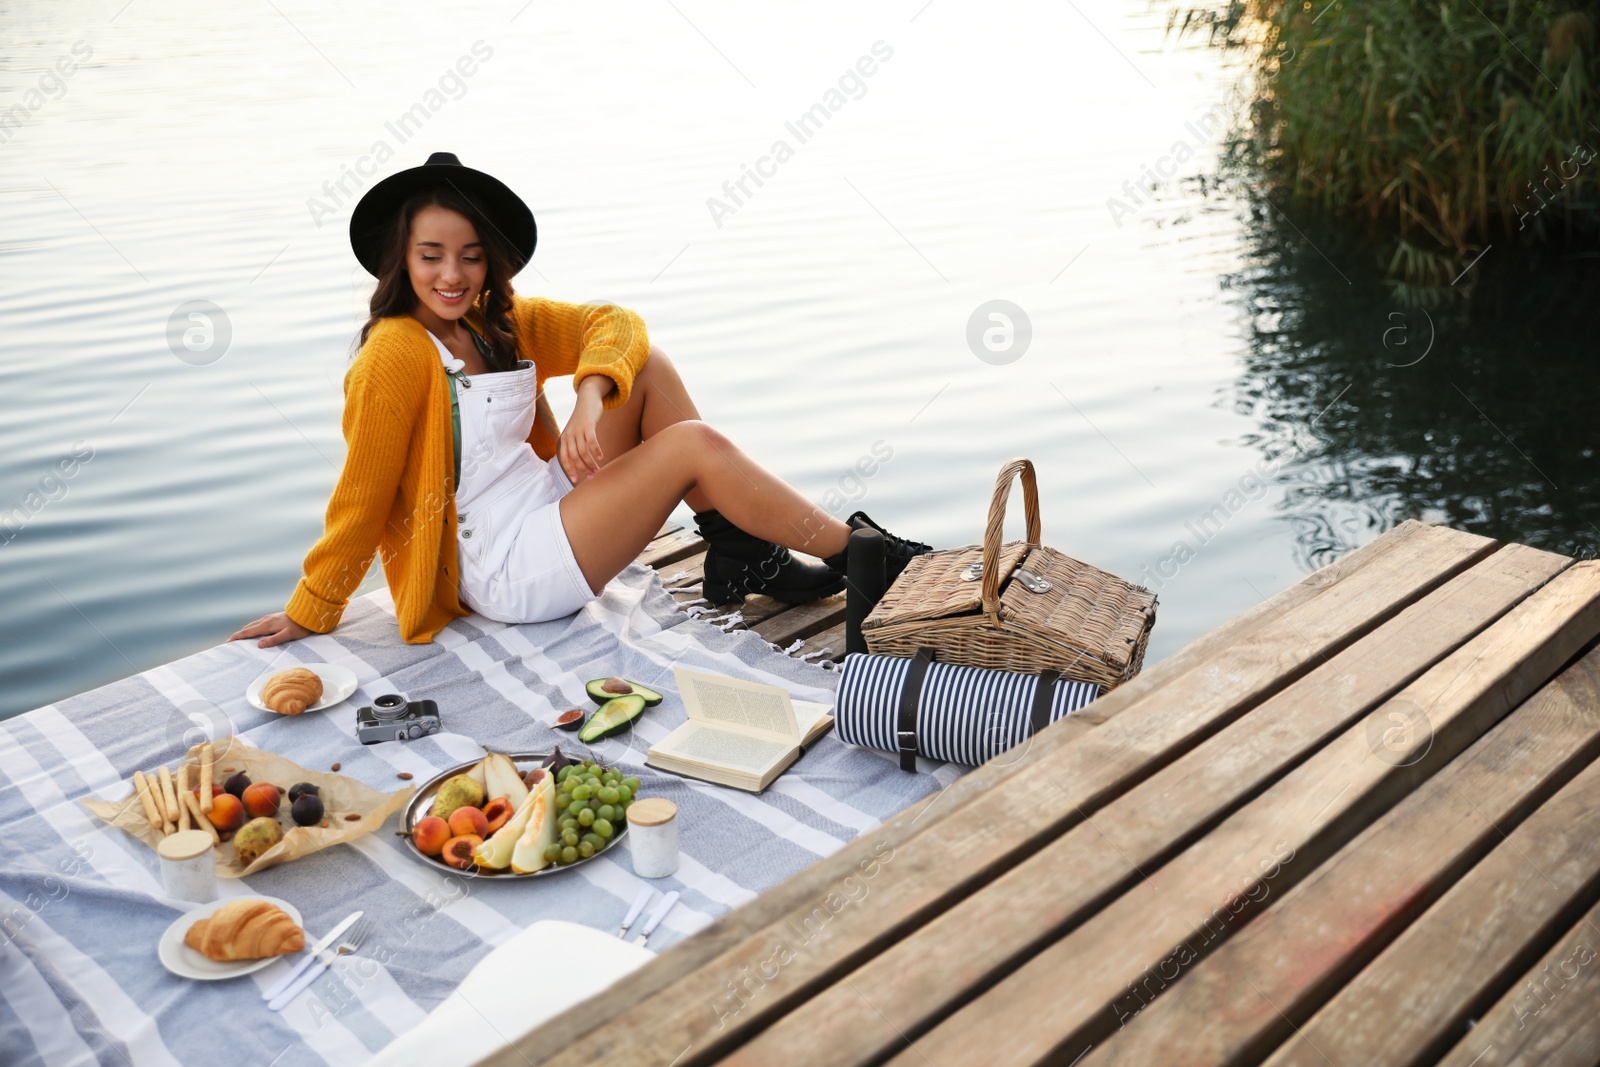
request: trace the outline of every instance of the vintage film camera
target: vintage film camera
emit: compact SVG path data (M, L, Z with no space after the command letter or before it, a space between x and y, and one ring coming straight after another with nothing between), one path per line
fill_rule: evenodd
M432 700L409 701L401 694L385 694L374 699L372 705L359 707L356 714L357 736L362 744L373 744L394 740L401 741L420 738L441 731L441 725L437 704Z

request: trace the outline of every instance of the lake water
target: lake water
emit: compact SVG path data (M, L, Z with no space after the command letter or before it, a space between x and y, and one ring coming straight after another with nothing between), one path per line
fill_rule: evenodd
M681 369L705 418L840 516L860 506L893 531L949 548L979 540L995 471L1014 454L1037 463L1045 542L1157 589L1161 599L1150 664L1409 515L1589 557L1600 539L1592 426L1600 385L1593 357L1594 264L1492 247L1461 282L1473 299L1424 314L1390 299L1369 247L1312 218L1286 218L1217 172L1237 96L1226 57L1165 38L1165 11L1139 2L981 6L949 0L882 5L619 4L594 14L518 1L437 6L58 2L7 5L0 63L0 605L0 716L28 709L206 647L284 602L315 537L343 455L340 383L372 284L347 247L349 206L377 178L445 149L509 182L534 208L541 240L520 292L633 307ZM999 299L1023 310L1030 340L990 352L982 307ZM211 336L182 340L191 301L215 304ZM891 456L866 480L851 471L860 457Z

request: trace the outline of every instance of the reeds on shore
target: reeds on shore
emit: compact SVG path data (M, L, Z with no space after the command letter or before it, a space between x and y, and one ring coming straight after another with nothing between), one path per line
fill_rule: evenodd
M1497 239L1570 240L1600 232L1600 67L1595 52L1600 3L1550 0L1300 0L1232 0L1222 7L1175 9L1170 25L1180 34L1206 32L1213 44L1249 50L1254 82L1248 145L1274 192L1369 221L1389 238L1391 276L1415 286L1445 285L1484 245Z

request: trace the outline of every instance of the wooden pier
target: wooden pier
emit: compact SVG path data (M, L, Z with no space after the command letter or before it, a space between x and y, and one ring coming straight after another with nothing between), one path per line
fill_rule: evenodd
M1594 1064L1600 1057L1600 594L1600 565L1409 521L1178 652L1142 675L661 954L656 960L484 1062L493 1065L899 1065L1144 1065ZM744 612L766 636L842 646L840 606ZM643 557L666 573L693 569L697 549L679 532L667 532Z
M782 649L800 638L804 642L790 654L799 657L828 648L824 655L812 657L811 661L842 659L845 653L845 594L841 593L803 605L788 605L762 595L747 596L742 605L714 606L720 616L736 610L743 616L738 628L751 630ZM682 574L674 581L667 582L667 588L680 603L689 604L702 597L700 589L707 544L694 531L669 520L637 560L659 571L664 580Z

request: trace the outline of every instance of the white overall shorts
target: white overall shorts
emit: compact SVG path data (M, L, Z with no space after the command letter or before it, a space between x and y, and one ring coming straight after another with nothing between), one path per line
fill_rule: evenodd
M471 376L456 382L461 434L460 478L455 497L458 521L459 595L465 605L485 617L507 623L536 623L572 614L599 594L591 590L579 567L561 521L558 501L574 488L555 457L543 462L526 440L536 415L537 381L535 365L523 359L515 370ZM465 366L430 332L447 372L463 370Z

